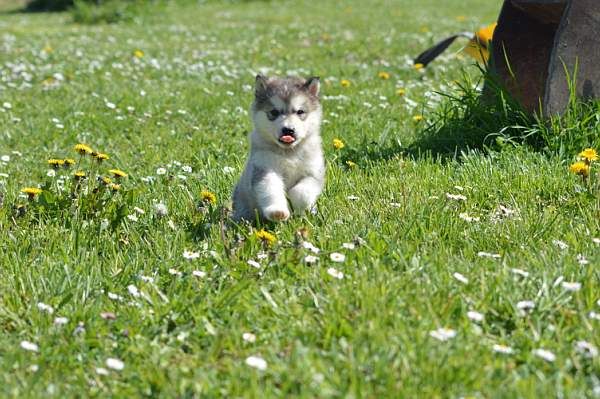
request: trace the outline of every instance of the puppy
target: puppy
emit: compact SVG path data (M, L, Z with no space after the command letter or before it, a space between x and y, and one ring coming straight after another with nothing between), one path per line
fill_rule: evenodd
M314 206L324 186L325 168L320 131L322 116L322 110L319 99L320 81L316 76L306 79L291 77L284 78L266 77L258 74L255 85L255 98L251 108L254 129L250 135L250 154L243 173L233 193L233 218L238 221L242 219L253 221L257 218L277 222L285 221L290 217L291 211L295 214L301 214Z

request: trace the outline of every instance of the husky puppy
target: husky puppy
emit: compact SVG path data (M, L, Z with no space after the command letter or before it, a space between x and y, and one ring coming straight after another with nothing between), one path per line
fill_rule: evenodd
M257 75L255 86L255 98L251 108L254 129L250 135L250 154L243 173L234 191L233 198L234 220L246 219L253 222L256 217L276 222L285 221L290 217L290 205L292 213L301 214L314 205L323 188L325 169L320 133L322 110L319 99L320 78L314 77L304 79L293 77L279 78Z

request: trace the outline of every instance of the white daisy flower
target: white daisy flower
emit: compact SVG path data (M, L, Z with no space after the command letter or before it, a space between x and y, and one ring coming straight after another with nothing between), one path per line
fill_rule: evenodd
M128 292L134 297L140 297L141 294L140 293L137 287L133 285L128 285L127 288Z
M200 257L200 253L186 250L184 250L183 255L184 258L188 260L194 260Z
M25 350L29 351L36 352L39 350L39 346L36 344L25 340L20 342L20 347Z
M576 292L580 290L581 288L581 283L577 282L569 282L563 281L561 284L561 286L564 290L572 292Z
M337 279L343 279L344 277L344 276L343 272L337 270L337 269L331 267L327 269L327 273L331 276Z
M461 274L457 272L455 272L454 274L453 272L453 277L460 282L464 284L468 284L469 281L468 278Z
M127 217L130 221L135 222L137 222L139 220L137 216L134 214L129 214L131 215L127 215Z
M49 314L53 314L54 313L54 309L53 307L42 302L38 302L40 303L37 303L37 306L40 311L45 312Z
M497 353L506 354L513 354L514 352L513 348L511 348L511 347L499 344L494 344L492 348L493 351Z
M498 259L502 257L501 256L500 254L491 253L483 251L480 251L476 254L480 257L485 257L494 259Z
M313 264L317 262L319 260L318 257L317 257L313 255L308 255L304 257L304 262L308 264Z
M110 298L108 299L121 301L123 300L123 297L117 294L111 293L113 292L108 292L107 296Z
M461 194L456 194L446 193L446 198L451 200L458 201L466 201L467 199L467 197Z
M250 343L254 343L256 341L256 337L255 334L247 332L244 332L242 336L243 340Z
M467 317L471 320L475 322L482 322L484 319L484 315L476 311L468 311L467 313Z
M260 263L259 263L254 260L249 260L248 259L247 264L255 268L260 269L261 267Z
M320 253L320 249L315 246L311 243L307 241L303 241L302 243L302 247L316 254Z
M344 243L343 242L342 247L349 250L354 250L355 248L355 244L353 243Z
M539 357L548 362L554 362L556 359L556 355L550 351L541 348L539 349L535 349L533 352L534 355Z
M164 175L168 172L167 171L165 168L161 167L157 169L156 172L157 175Z
M192 275L199 278L204 278L206 276L206 272L198 270L194 270L193 272L192 270Z
M585 357L590 358L592 358L598 356L598 349L592 344L588 342L584 341L577 341L575 344L575 349Z
M192 173L192 167L188 165L185 165L181 167L181 170L186 173Z
M140 214L145 214L145 211L142 209L136 206L135 208L134 206L134 211Z
M444 328L439 328L439 329L428 332L430 336L440 341L447 341L455 337L456 335L457 334L455 330Z
M516 305L517 309L524 311L526 311L531 310L535 308L535 304L533 301L529 300L525 300L523 301L518 301Z
M589 260L583 255L582 254L578 254L576 258L577 258L578 263L583 266L589 264Z
M54 322L55 325L64 325L68 323L68 318L64 317L55 317Z
M124 363L124 362L119 359L115 358L107 358L105 363L108 368L119 371L124 369L125 364Z
M105 376L109 375L109 371L106 369L102 367L97 367L95 370L98 375L102 375Z
M222 171L224 171L222 172L226 174L230 174L234 172L235 172L235 168L229 166L225 166L226 167L223 167Z
M555 238L552 242L555 246L562 250L564 250L568 249L569 245L564 242L560 240L556 239Z
M345 255L340 253L334 252L330 254L330 259L335 262L344 262L345 260Z
M359 197L354 195L349 195L351 196L347 196L347 199L351 201L355 201L359 200Z
M459 218L465 221L470 223L473 222L477 222L481 220L479 219L481 218L468 215L468 213L464 212L463 212L459 214Z
M514 274L519 275L525 278L526 278L529 276L529 272L525 271L521 269L516 268L512 268L511 271Z
M267 368L267 362L262 358L258 356L250 356L246 358L245 363L249 366L257 369L261 371L265 371Z

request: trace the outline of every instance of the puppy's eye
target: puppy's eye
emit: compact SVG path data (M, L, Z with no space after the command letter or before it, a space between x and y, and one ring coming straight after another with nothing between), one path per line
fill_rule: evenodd
M301 110L297 110L296 113L296 114L300 116L305 114L305 111L300 109Z
M279 110L274 109L269 112L269 116L274 119L278 117L281 114Z

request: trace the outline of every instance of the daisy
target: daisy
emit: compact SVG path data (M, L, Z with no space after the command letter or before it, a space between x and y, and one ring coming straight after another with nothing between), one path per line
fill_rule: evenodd
M36 344L25 340L20 342L20 347L25 350L29 351L36 352L39 350L39 346Z
M247 264L255 268L260 269L261 267L260 263L257 262L253 260L249 260L248 259Z
M511 347L499 344L494 344L492 348L493 351L497 353L506 354L513 354L514 352L513 348L511 348Z
M428 332L430 336L440 341L447 341L455 337L456 335L456 331L451 329L443 328L439 328L439 329Z
M252 333L246 332L242 335L243 340L250 343L254 343L256 340L256 335Z
M553 353L547 350L541 348L539 349L535 349L533 352L534 355L539 357L548 362L554 362L556 359L556 355Z
M194 260L200 257L200 253L198 252L191 252L193 251L184 250L183 255L184 258L188 260Z
M561 284L561 286L564 290L572 292L576 292L580 290L581 288L581 283L577 282L569 282L563 281Z
M304 262L308 264L313 264L317 262L319 260L318 257L317 257L313 255L308 255L304 257Z
M464 284L468 284L469 281L468 278L461 274L457 272L455 272L454 274L453 272L453 277L460 282Z
M334 252L330 254L330 258L332 261L340 263L345 261L345 255L340 253Z
M585 357L590 358L592 358L598 356L598 349L592 344L588 342L584 341L577 341L575 344L575 349Z
M204 278L206 276L206 272L198 270L194 270L193 272L192 270L192 275L199 278Z
M124 362L119 359L115 358L107 358L105 363L108 368L119 371L123 370L125 365Z
M265 371L266 370L268 365L266 361L262 358L258 356L250 356L246 358L245 363L249 366L257 369L261 371Z
M337 279L343 279L344 277L344 276L343 272L337 270L337 269L331 267L327 269L327 273L331 276Z
M474 311L468 311L467 313L467 317L471 320L475 322L482 322L484 319L484 315L478 312Z

